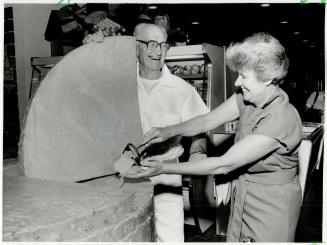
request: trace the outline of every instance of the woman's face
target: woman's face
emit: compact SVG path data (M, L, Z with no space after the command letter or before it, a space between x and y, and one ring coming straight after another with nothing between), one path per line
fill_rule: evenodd
M266 83L257 79L255 72L252 70L246 70L242 71L238 71L239 75L236 81L235 82L235 86L241 88L244 96L244 100L245 100L252 103L257 106L261 104L262 101L266 96L267 89L270 82L266 82Z

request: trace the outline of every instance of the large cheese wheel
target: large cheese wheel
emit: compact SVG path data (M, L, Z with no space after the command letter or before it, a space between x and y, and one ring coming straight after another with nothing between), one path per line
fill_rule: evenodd
M136 73L136 46L134 37L121 36L106 38L103 43L93 43L85 45L71 52L65 57L50 71L42 82L35 95L29 108L23 132L21 138L20 161L23 163L25 175L29 177L62 181L79 181L114 173L113 164L120 157L125 146L130 142L137 145L140 141L142 134L138 103Z

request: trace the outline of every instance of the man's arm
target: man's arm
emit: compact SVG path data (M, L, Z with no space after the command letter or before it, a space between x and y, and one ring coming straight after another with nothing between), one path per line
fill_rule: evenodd
M206 151L207 153L207 139L205 134L199 134L201 135L194 136L192 137L192 141L190 149L190 152L189 161L193 161L198 160L205 158L207 158Z
M162 164L162 173L188 174L192 175L194 174L198 175L219 174L226 174L234 170L243 166L254 162L260 159L278 148L280 145L278 141L269 137L261 135L249 135L244 138L231 147L225 154L220 157L212 157L189 163L171 164Z

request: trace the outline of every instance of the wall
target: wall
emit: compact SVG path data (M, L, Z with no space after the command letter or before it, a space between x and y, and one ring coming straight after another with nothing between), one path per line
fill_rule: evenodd
M23 120L25 115L28 98L29 89L31 77L30 57L36 57L51 56L50 43L44 39L44 33L47 25L51 10L57 10L62 7L62 5L52 4L7 4L4 6L13 7L13 13L15 36L16 61L18 93L19 115L21 128L23 128Z

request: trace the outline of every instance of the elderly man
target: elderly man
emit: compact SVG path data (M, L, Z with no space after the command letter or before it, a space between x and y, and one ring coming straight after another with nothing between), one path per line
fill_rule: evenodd
M141 23L135 27L134 34L136 38L138 66L137 80L138 84L138 94L140 113L143 132L145 133L153 127L162 127L182 122L201 114L205 114L208 110L201 98L193 87L180 78L170 73L164 62L169 47L167 43L167 35L165 31L156 25L152 24ZM155 225L157 236L157 241L164 242L184 242L184 218L182 188L182 179L180 175L162 175L150 178L154 185L154 207ZM206 139L198 137L193 139L190 151L190 159L200 159L206 157L204 153L206 149ZM168 160L171 162L177 162L180 154L180 147L175 146L166 153L159 160ZM96 33L85 38L83 43L96 42L102 42L104 38L103 33Z

